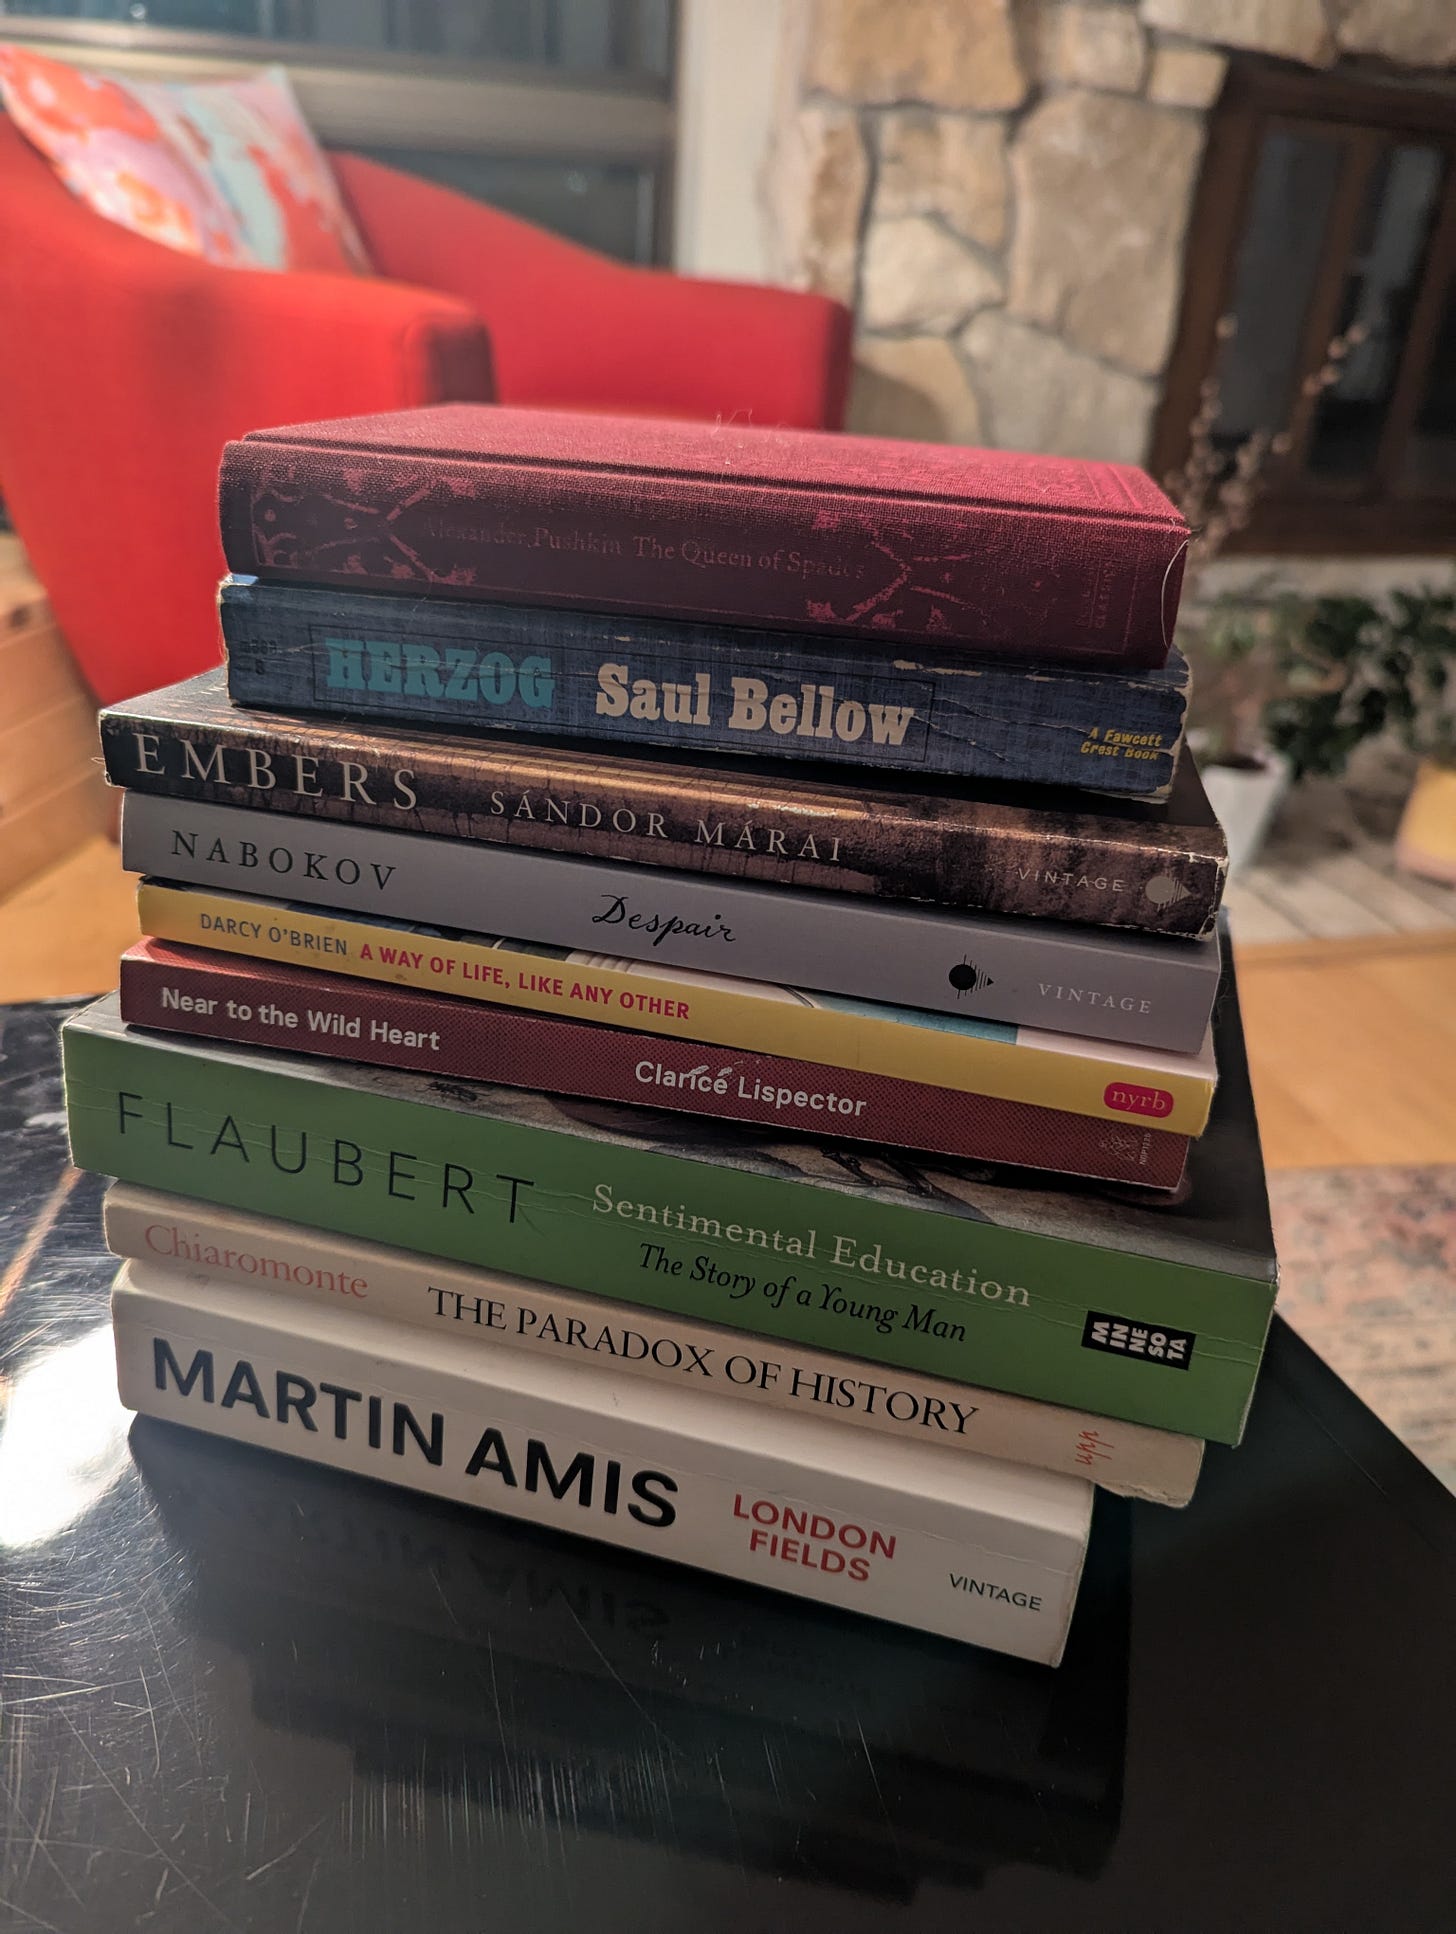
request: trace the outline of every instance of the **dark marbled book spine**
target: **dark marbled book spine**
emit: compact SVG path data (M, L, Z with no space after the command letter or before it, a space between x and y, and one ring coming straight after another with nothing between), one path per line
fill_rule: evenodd
M1046 806L911 784L858 785L760 761L681 761L503 739L473 739L252 711L230 703L216 671L103 712L100 730L111 783L140 792L490 844L861 897L1192 937L1211 932L1226 870L1224 842L1186 758L1168 808L1135 808L1046 793Z

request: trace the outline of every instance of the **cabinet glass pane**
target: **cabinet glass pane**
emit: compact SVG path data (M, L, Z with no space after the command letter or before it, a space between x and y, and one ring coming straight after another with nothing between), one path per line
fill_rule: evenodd
M1442 321L1438 330L1423 393L1404 455L1401 480L1409 487L1444 491L1456 488L1456 281L1447 290Z
M1375 166L1353 256L1347 270L1336 327L1339 334L1358 324L1363 337L1342 362L1339 380L1323 394L1317 407L1306 459L1311 473L1354 479L1368 474L1374 463L1400 364L1443 178L1443 161L1437 149L1406 144L1386 150Z
M1237 324L1236 333L1225 343L1216 370L1221 394L1215 437L1221 447L1232 448L1257 430L1280 431L1288 424L1297 388L1299 356L1307 313L1344 152L1343 143L1331 135L1270 128L1261 145L1243 238L1239 249L1230 310Z

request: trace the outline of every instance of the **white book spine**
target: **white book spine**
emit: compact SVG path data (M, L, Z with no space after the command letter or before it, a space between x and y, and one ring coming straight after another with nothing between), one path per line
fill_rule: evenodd
M1192 1498L1204 1447L1195 1438L813 1349L505 1275L471 1268L125 1184L115 1184L105 1199L107 1245L120 1258L202 1271L214 1282L273 1289L337 1311L343 1324L362 1314L432 1330L460 1350L503 1348L630 1372L679 1389L716 1393L822 1420L852 1424L924 1447L963 1452L1088 1479L1120 1494L1180 1507Z
M919 1448L814 1421L512 1351L462 1353L437 1336L367 1316L345 1326L334 1313L262 1289L217 1291L205 1278L127 1263L112 1294L120 1395L128 1408L343 1469L1043 1663L1059 1662L1075 1601L1090 1519L1092 1487L1083 1480Z

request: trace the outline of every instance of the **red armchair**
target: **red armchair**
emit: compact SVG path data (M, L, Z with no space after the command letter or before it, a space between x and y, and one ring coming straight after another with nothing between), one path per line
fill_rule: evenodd
M86 210L0 115L0 492L85 675L102 703L190 674L219 659L214 589L224 567L216 527L215 477L222 443L256 426L462 399L838 428L842 419L849 364L849 313L826 298L626 267L433 185L350 155L333 157L342 187L379 274L374 278L219 269L136 236Z

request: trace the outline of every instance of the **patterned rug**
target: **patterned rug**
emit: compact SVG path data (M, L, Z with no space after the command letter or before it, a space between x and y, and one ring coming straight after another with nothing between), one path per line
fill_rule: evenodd
M1281 1273L1280 1311L1374 1412L1449 1486L1456 1491L1456 1166L1334 1168L1276 1171L1269 1179Z

